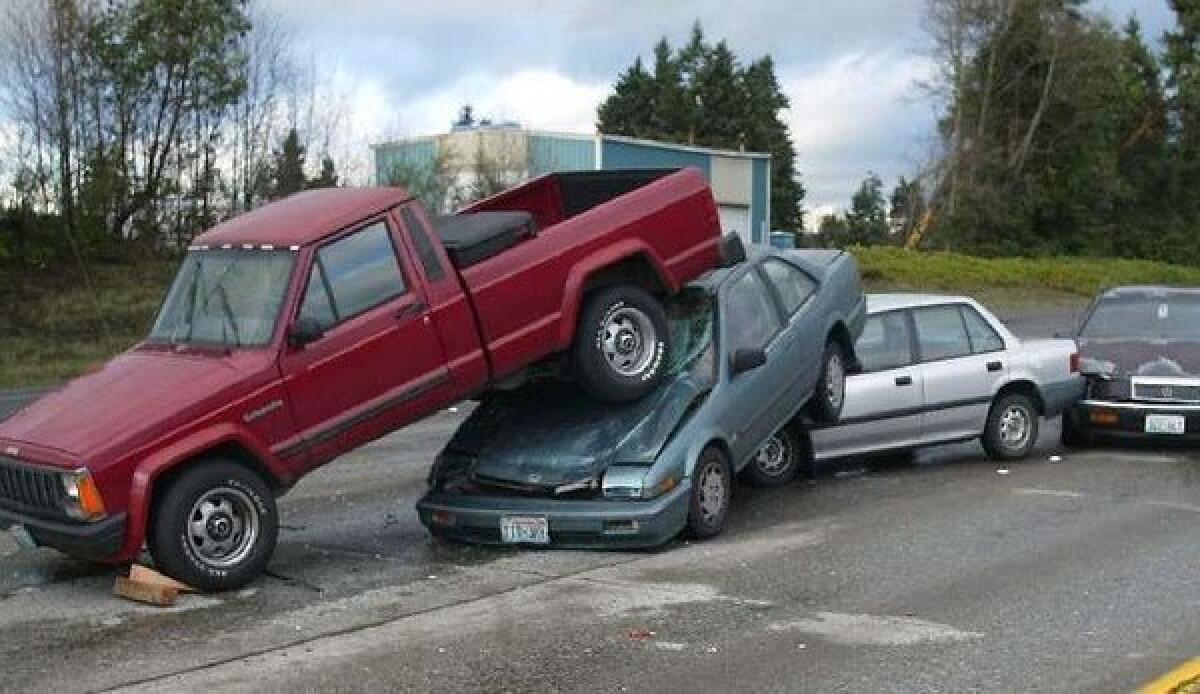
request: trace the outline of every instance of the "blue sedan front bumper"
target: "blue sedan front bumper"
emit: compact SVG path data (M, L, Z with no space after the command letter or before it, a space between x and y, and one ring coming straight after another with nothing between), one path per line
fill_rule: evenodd
M686 524L691 486L690 479L660 497L646 501L568 500L429 492L417 503L419 519L434 535L466 542L486 544L502 544L500 526L501 518L508 516L543 517L548 521L550 545L561 548L644 548L661 546L676 537Z

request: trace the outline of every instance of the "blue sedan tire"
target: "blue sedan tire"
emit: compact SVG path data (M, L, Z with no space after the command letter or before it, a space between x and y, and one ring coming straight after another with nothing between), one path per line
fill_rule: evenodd
M845 398L845 381L849 362L846 348L835 338L830 338L824 348L819 376L810 400L809 408L811 416L818 422L828 424L836 423L840 418Z
M724 530L732 497L732 470L729 460L722 450L714 446L708 446L701 452L692 475L692 486L687 521L685 530L688 537L701 540L717 536Z
M760 487L780 487L792 482L798 474L802 464L802 449L792 425L786 425L771 436L756 453L744 470L743 474L752 485Z

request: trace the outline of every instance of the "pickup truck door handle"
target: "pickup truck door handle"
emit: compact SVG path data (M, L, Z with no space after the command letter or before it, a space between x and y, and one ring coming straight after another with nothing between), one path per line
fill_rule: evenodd
M895 384L898 386L909 386L913 384L913 380L911 376L907 375L904 375L895 377Z
M1003 370L1003 363L1000 361L992 361L987 363L987 370L990 372L995 372Z
M395 313L396 319L403 319L423 313L429 307L423 302L418 301L400 308Z

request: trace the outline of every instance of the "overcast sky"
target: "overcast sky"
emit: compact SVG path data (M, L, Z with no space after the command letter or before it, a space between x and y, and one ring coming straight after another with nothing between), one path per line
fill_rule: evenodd
M932 142L933 110L914 85L931 71L921 26L924 0L393 0L266 0L325 69L336 69L338 88L350 113L351 143L445 131L461 104L471 102L479 115L518 121L531 128L594 133L595 108L609 91L616 74L665 35L675 44L684 41L697 18L711 39L726 38L738 56L747 61L769 52L792 107L785 116L798 152L798 168L809 192L806 206L813 214L843 207L868 170L879 172L888 187L923 160ZM1157 37L1174 22L1166 0L1093 0L1090 7L1121 22L1135 11L1149 37Z

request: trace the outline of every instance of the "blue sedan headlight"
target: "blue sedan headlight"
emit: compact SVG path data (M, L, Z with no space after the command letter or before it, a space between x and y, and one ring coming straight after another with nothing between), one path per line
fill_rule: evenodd
M602 483L604 497L611 499L652 499L674 488L678 483L678 478L674 473L661 476L653 474L646 467L614 466L605 471Z

